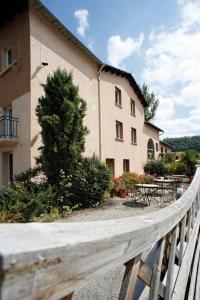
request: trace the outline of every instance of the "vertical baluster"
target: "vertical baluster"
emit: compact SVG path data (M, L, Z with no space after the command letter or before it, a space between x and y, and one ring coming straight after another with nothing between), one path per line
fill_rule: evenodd
M119 300L132 300L134 293L135 286L137 278L138 272L140 266L141 254L140 254L126 263L125 266L126 267L125 272L122 283L119 295Z
M193 201L192 206L192 214L191 225L192 229L194 227L195 217L195 204Z
M165 245L165 238L163 238L159 241L158 241L156 257L153 269L153 273L152 273L150 289L149 296L149 300L157 300L158 298L160 283L161 268L162 266L163 256Z
M70 294L60 299L61 300L72 300L73 294L73 293Z
M198 270L196 280L196 287L195 296L195 300L199 300L200 298L200 260L199 258L198 265Z
M173 283L173 275L175 260L176 249L177 243L178 229L178 225L173 229L172 234L171 245L170 249L170 253L168 265L167 278L166 286L165 295L164 299L166 300L170 300L171 299Z
M190 241L189 240L191 227L191 218L192 216L191 207L188 212L188 218L187 227L186 238L186 242Z
M194 260L191 271L191 278L189 290L188 296L188 300L193 300L194 298L195 290L196 280L198 265L199 258L200 246L200 242L199 235L197 236L197 240L198 242L196 248L195 246L194 255Z
M183 252L185 239L185 235L186 219L186 214L182 220L181 225L180 240L179 256L178 260L178 264L180 267L182 262L183 256Z

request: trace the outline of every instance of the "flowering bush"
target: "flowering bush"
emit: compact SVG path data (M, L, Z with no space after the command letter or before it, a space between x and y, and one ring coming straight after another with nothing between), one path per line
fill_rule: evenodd
M126 186L122 179L123 178L114 178L113 181L113 186L110 193L111 195L112 196L125 197L126 191Z

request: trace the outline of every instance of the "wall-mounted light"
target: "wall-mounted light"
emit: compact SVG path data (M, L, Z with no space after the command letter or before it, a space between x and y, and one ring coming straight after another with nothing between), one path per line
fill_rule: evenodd
M42 62L42 66L48 66L48 63L46 62Z

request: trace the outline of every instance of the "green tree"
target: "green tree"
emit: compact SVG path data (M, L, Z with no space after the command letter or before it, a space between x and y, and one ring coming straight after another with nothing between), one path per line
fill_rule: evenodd
M41 129L41 133L43 145L39 148L40 152L40 155L37 160L48 179L48 182L52 185L57 184L60 179L61 170L63 170L66 176L74 171L79 166L81 159L81 154L84 150L85 141L85 137L87 133L87 128L83 125L83 121L86 111L86 103L79 95L79 90L73 83L72 73L68 74L65 70L57 69L52 76L47 76L47 82L42 85L45 93L45 95L39 98L39 103L36 109L36 113Z
M153 92L150 92L148 87L144 82L141 88L141 91L147 103L147 105L144 110L145 116L145 120L148 121L149 121L155 117L156 111L158 107L159 103L159 99L157 98L156 97Z
M189 176L193 176L195 172L195 165L196 165L199 158L199 154L195 151L191 150L187 151L185 151L181 156L179 164L185 165L186 171L186 175Z

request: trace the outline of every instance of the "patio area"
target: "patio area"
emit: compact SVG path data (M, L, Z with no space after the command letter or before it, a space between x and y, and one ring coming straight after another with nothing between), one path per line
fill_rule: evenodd
M156 178L153 185L151 184L137 184L135 189L133 193L130 193L128 197L124 198L114 197L106 201L100 206L95 208L91 208L80 210L75 211L65 219L59 220L61 222L78 222L97 221L115 219L119 219L134 216L143 215L163 208L170 204L176 200L178 188L182 188L181 193L182 193L188 188L188 184L185 185L179 184L177 185L175 181L168 178Z
M104 204L97 208L92 208L81 210L74 211L71 215L64 219L60 220L60 222L82 222L103 220L116 219L124 218L128 217L141 215L154 211L158 210L161 208L159 203L157 203L156 199L153 199L150 206L149 206L143 202L139 202L135 203L134 201L129 198L111 198L111 199L105 202Z

